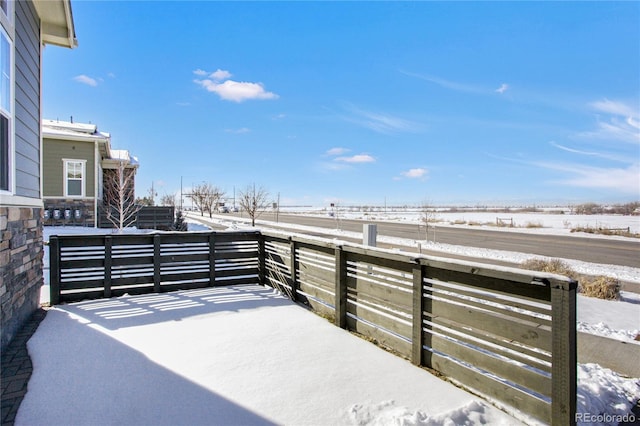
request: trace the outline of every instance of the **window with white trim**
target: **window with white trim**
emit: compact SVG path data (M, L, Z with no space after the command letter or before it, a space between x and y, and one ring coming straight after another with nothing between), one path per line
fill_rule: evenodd
M3 28L0 32L0 190L10 191L12 186L11 182L12 176L11 170L12 164L13 141L12 132L13 115L12 114L12 83L13 79L12 48L12 43Z
M85 197L85 178L86 160L76 160L64 159L64 197Z

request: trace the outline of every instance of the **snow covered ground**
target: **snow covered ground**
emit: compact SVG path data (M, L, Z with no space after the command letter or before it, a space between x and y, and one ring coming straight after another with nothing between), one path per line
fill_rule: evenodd
M232 286L81 302L53 307L27 345L34 367L28 391L16 417L16 425L118 424L123 425L229 424L344 425L513 425L521 422L536 423L533 419L513 413L513 418L488 403L333 325L268 288L257 286ZM640 397L640 380L624 378L595 364L579 365L578 413L582 416L630 417L629 410Z
M458 226L489 227L493 229L509 232L523 232L582 235L579 233L572 233L571 228L583 228L624 229L629 228L630 233L640 233L640 216L606 215L577 215L564 210L550 210L537 212L499 211L444 211L435 208L435 212L429 212L429 222L438 226ZM281 208L280 213L325 216L330 215L338 219L353 219L398 222L420 224L424 224L424 214L419 208L391 209L379 207L366 210L351 208ZM497 223L503 225L498 228Z
M354 337L262 287L221 288L76 303L52 308L29 344L35 370L15 424L230 424L369 424L378 425L513 424L517 421L484 402L369 344ZM629 379L594 364L578 364L578 424L614 424L629 417L631 408L640 398L640 378ZM625 300L617 303L578 296L578 329L631 342L640 329L640 298L626 293ZM51 234L93 232L87 229L45 228L45 241ZM236 229L247 225L218 216L214 221ZM640 276L633 271L616 271L627 278ZM207 228L190 220L190 230L203 230ZM518 421L532 422L530 418L516 414ZM71 400L74 407L88 407L80 411L68 409ZM43 302L48 300L47 288L43 290ZM377 379L368 376L373 372L381 372ZM504 253L508 259L519 254Z
M258 286L239 286L117 298L107 301L90 301L58 306L50 311L28 344L34 367L29 389L16 418L16 425L119 424L123 425L276 424L299 425L385 424L391 423L443 425L450 418L456 422L470 420L471 424L515 424L515 419L473 396L339 328L287 300L271 289Z

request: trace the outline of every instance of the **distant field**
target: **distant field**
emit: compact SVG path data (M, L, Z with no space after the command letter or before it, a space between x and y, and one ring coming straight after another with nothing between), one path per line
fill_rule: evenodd
M557 209L538 212L499 211L440 211L436 210L429 213L429 223L435 223L439 226L446 225L459 225L486 226L545 229L559 233L569 233L573 229L578 228L629 229L630 233L634 234L640 233L640 216L606 215L580 215L564 213ZM366 210L350 208L333 209L329 208L282 208L279 212L297 214L326 216L332 214L344 219L351 219L389 221L420 224L424 222L425 214L417 208L397 209L385 209L381 207Z

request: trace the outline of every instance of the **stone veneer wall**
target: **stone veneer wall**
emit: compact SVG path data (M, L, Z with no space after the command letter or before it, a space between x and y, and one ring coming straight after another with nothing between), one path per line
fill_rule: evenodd
M4 350L13 337L19 330L21 326L38 308L40 304L40 292L43 282L43 241L42 208L20 207L0 207L0 350Z

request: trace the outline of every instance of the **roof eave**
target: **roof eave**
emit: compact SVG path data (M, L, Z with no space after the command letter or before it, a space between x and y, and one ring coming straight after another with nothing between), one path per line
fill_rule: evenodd
M76 38L73 16L70 0L34 0L35 7L41 20L42 42L48 44L70 48L74 48L78 46L78 42Z
M96 142L109 143L110 138L106 137L87 135L88 136L81 135L63 134L53 133L49 133L43 128L43 138L49 139L64 140L83 142L88 142L92 143Z

